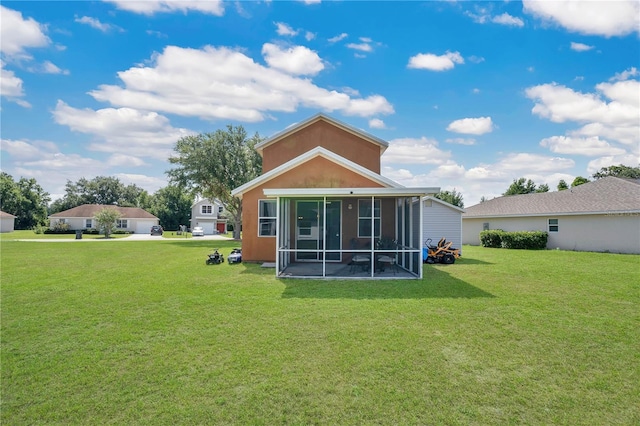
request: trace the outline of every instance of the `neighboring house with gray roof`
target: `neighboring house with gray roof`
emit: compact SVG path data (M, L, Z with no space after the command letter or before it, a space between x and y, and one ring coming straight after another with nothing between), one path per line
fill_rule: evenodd
M16 216L13 215L2 211L0 211L0 233L14 232L14 228L15 220Z
M467 208L462 216L463 224L463 244L480 245L479 232L488 229L501 229L505 231L547 231L549 235L547 247L552 249L557 248L568 250L625 253L633 253L640 254L640 180L606 177L563 191L498 197Z
M97 224L95 219L95 215L104 208L112 208L117 210L121 216L116 222L116 230L137 233L149 233L152 226L159 224L159 218L140 208L132 207L121 207L113 205L86 204L64 211L53 214L49 216L50 226L53 229L57 223L67 223L71 230L82 230L96 228Z

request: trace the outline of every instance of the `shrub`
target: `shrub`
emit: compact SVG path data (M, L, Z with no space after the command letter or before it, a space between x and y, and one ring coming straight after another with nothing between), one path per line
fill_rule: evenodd
M519 231L515 232L503 232L501 244L502 248L513 249L546 249L548 234L547 232L539 231Z
M68 223L60 222L56 222L52 229L53 233L66 233L70 230L70 226Z
M506 233L501 230L485 230L480 233L480 239L482 247L499 248L503 246L501 246L502 240L502 235Z
M48 229L48 227L43 225L37 225L32 228L35 234L44 234Z

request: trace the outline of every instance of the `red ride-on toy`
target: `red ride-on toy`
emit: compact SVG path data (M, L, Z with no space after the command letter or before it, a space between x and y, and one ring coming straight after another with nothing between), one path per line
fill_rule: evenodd
M444 237L439 240L438 245L432 245L432 240L428 239L425 243L427 253L423 263L434 263L453 264L460 256L460 250L452 247L451 248L452 242L447 242Z
M208 265L224 263L224 256L220 253L219 253L218 249L215 249L213 253L209 254L206 263Z

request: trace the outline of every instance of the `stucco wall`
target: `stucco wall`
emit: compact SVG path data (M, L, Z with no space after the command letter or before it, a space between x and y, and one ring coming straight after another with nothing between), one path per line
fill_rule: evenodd
M463 219L463 244L479 245L479 234L483 229L483 223L488 222L490 229L501 229L507 231L528 231L533 230L548 231L548 218L558 219L558 232L550 232L547 247L551 249L559 248L566 250L624 253L631 253L640 254L640 215L626 214L618 215L591 215L569 216L554 216L527 218Z
M350 170L345 169L333 162L321 157L316 157L296 168L273 178L264 184L246 192L243 196L243 215L242 224L243 240L242 244L243 250L243 261L263 262L268 261L275 261L275 237L258 237L258 200L266 198L263 192L264 188L310 188L319 187L323 188L330 187L380 187L382 186ZM343 212L345 207L343 203Z
M323 121L318 121L264 148L262 170L265 173L284 163L297 157L319 146L323 147L376 173L380 174L380 146L350 133Z

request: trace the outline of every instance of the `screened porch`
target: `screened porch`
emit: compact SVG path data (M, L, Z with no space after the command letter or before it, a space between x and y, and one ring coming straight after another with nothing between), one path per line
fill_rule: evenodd
M286 278L384 279L416 279L422 277L422 203L418 201L428 192L416 192L416 188L359 188L355 189L327 188L321 189L264 189L271 205L265 211L273 210L269 215L260 218L260 227L274 227L276 236L276 276Z

